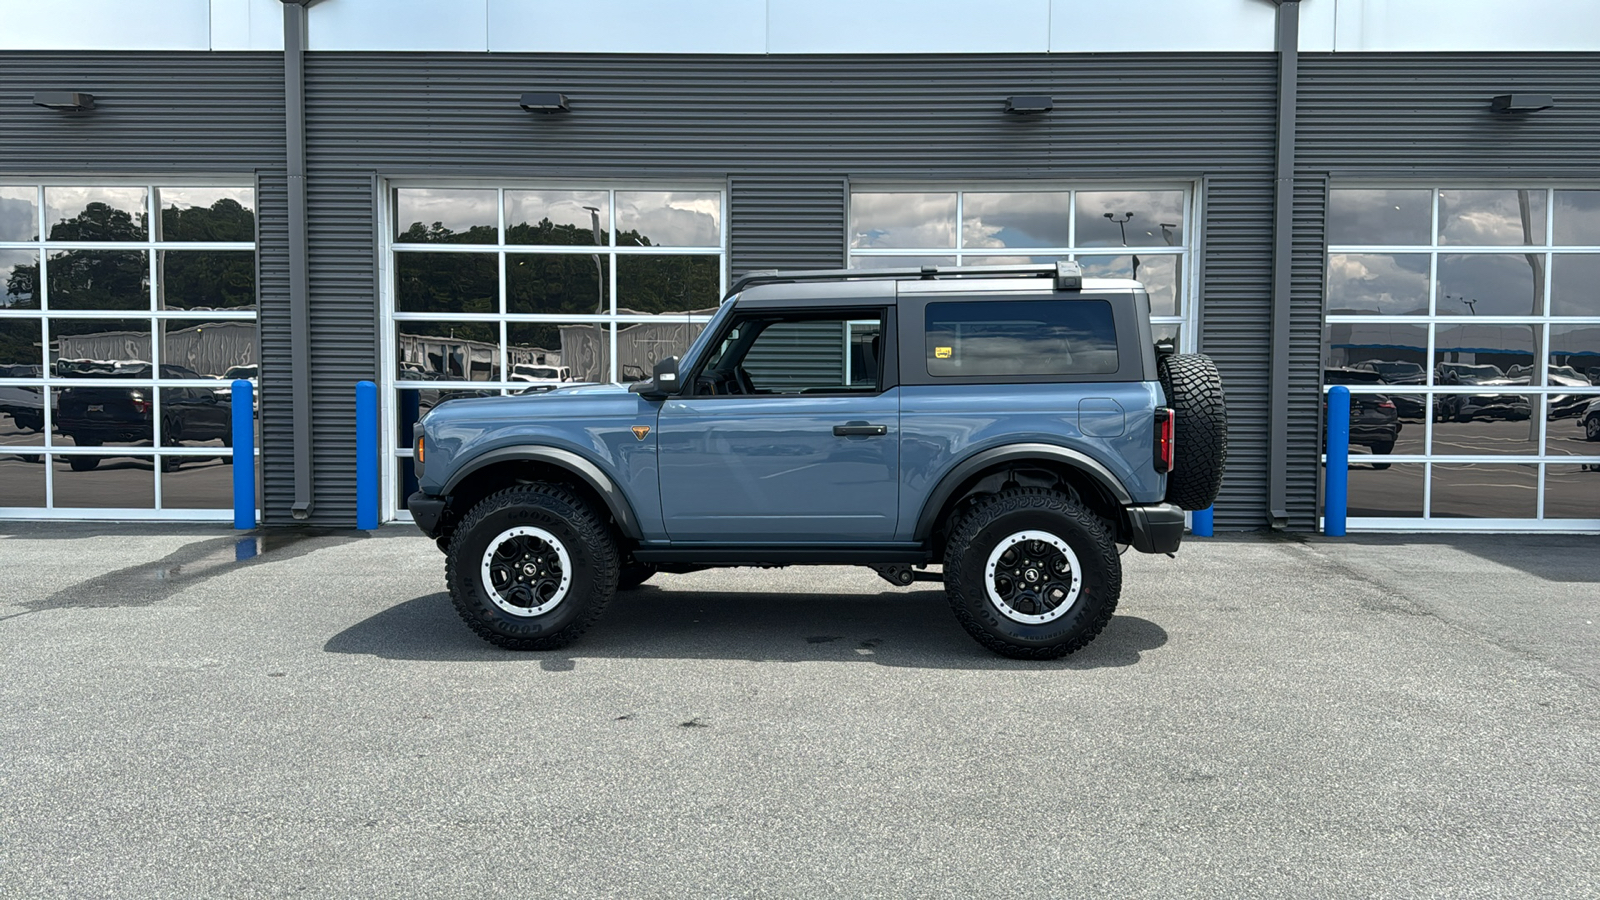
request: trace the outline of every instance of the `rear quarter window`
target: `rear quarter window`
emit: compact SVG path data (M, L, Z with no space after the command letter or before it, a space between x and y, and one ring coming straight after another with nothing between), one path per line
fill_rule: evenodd
M1045 299L930 302L925 310L926 370L933 377L1110 375L1119 371L1117 336L1111 304L1104 300Z

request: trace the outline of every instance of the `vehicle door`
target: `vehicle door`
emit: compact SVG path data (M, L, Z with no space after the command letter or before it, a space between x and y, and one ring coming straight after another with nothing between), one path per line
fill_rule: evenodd
M798 313L753 312L734 315L695 373L686 373L685 394L665 400L658 419L661 497L666 529L672 540L734 543L891 541L897 526L899 403L888 308L855 309Z

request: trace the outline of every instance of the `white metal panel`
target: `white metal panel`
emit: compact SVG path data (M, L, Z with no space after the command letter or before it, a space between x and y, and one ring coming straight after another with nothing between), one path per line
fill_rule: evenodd
M487 51L487 0L334 0L312 5L309 9L309 48L315 50L436 51Z
M872 0L770 0L768 7L768 49L774 53L940 53L1043 52L1049 49L1050 0Z
M1600 5L1593 0L1338 0L1334 51L1600 51Z
M283 50L283 6L280 0L210 0L210 48L218 51Z
M207 50L210 46L210 0L22 0L0 0L0 49L17 50Z
M767 20L763 4L742 0L677 0L671 3L641 3L636 0L589 0L580 4L565 0L487 0L488 48L493 51L555 52L714 53L765 53Z
M1114 4L1099 0L1051 0L1049 49L1053 52L1270 51L1274 49L1276 7L1265 0L1123 0Z
M1306 52L1329 52L1335 49L1336 24L1341 12L1347 4L1341 4L1339 0L1303 0L1300 5L1299 16L1300 35L1299 50Z

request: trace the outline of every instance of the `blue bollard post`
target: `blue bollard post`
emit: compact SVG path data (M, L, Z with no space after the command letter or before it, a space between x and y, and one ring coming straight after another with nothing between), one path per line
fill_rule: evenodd
M376 384L370 381L360 381L356 388L356 434L357 529L374 530L379 526L378 430L378 401Z
M241 530L256 528L256 515L255 438L253 384L248 380L240 379L232 381L230 394L232 441L234 528Z
M1193 535L1209 537L1214 535L1214 519L1212 506L1193 512L1191 518L1191 531Z
M1327 406L1325 499L1324 497L1324 534L1330 536L1345 536L1348 499L1348 469L1351 402L1349 388L1337 384L1329 392Z

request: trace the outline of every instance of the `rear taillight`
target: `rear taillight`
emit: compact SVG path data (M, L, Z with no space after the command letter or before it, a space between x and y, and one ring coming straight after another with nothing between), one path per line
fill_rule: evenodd
M141 415L146 414L150 411L151 406L150 401L141 393L135 392L131 394L131 400L134 410Z
M1379 402L1377 405L1379 409L1392 410L1396 408L1394 402L1386 399Z
M1174 418L1172 410L1158 407L1155 414L1155 421L1153 446L1154 466L1157 472L1164 474L1172 470L1174 458Z

